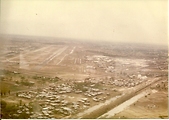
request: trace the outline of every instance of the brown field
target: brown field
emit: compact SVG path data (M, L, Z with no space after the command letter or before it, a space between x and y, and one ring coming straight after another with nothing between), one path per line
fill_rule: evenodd
M56 40L49 38L33 38L16 37L12 38L1 38L4 42L0 57L2 66L1 69L1 101L5 101L7 103L6 107L1 108L1 114L2 118L168 118L168 113L168 56L167 47L154 45L154 46L135 44L105 43L98 42L98 43L63 40ZM116 109L120 109L118 113L114 112ZM13 106L16 106L11 110L8 109ZM138 95L144 95L141 97Z

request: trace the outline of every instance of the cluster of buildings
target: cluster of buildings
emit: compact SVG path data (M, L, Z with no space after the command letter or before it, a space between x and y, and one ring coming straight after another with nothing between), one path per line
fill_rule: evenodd
M150 61L143 59L134 59L118 58L119 57L115 58L107 56L99 55L94 55L92 56L86 56L86 60L89 65L90 63L90 66L86 66L87 71L88 69L93 70L99 70L97 69L104 71L106 73L114 73L119 72L120 68L121 69L124 71L129 72L129 69L133 69L134 66L135 68L135 69L147 67L149 65L146 63Z
M33 91L23 92L18 94L18 97L26 99L35 100L37 100L39 105L40 105L40 113L37 114L36 112L32 114L31 114L30 118L41 118L39 119L48 118L62 118L64 117L73 115L80 111L85 109L93 105L93 103L101 102L106 100L110 95L109 90L103 89L103 87L102 86L100 90L97 84L99 83L103 85L105 84L112 85L119 87L133 87L147 80L147 76L144 76L140 74L139 74L131 76L127 75L125 75L129 77L124 78L125 76L112 79L111 77L104 78L100 78L96 80L96 78L89 78L82 81L80 82L90 82L90 85L82 85L81 88L77 89L75 88L76 83L73 84L69 83L65 83L57 85L56 84L52 84L45 88L39 91ZM93 63L87 66L86 67L86 72L89 71L95 71L98 67L106 72L114 72L115 68L115 61L112 60L112 58L105 56L88 56L86 57L87 61L91 62ZM76 96L81 96L81 97L75 98L75 95ZM74 97L75 99L70 99L70 97Z
M21 104L21 100L20 99L20 104L18 104L14 106L10 109L14 110L11 112L9 109L9 113L8 116L12 119L18 119L23 118L21 119L29 118L31 114L32 116L34 113L32 110L32 106L30 106L27 104ZM2 115L3 117L3 114Z
M133 87L138 85L146 80L147 80L147 76L143 76L140 74L138 74L137 78L134 74L134 76L131 76L127 79L118 79L112 80L111 79L110 84L121 87Z
M94 64L90 66L86 66L87 71L89 71L89 68L91 70L95 70L96 68L96 67L103 70L107 73L108 72L114 72L114 65L113 67L114 63L113 59L107 56L97 55L93 55L95 56L86 56L86 60L92 62L90 63L94 63Z
M40 91L34 91L22 92L18 93L18 96L19 98L28 99L32 101L38 101L38 103L40 107L40 112L37 114L36 112L30 113L30 118L41 118L39 119L48 118L61 118L67 116L72 115L82 110L91 106L91 102L97 102L101 101L106 100L106 97L102 97L101 95L106 94L106 93L96 88L94 88L95 84L92 84L84 89L88 90L84 92L83 92L79 89L75 89L74 86L67 84L63 84L57 85L57 86L53 84ZM83 97L79 98L78 99L70 95L70 94L74 94L82 96ZM22 111L23 110L20 110L20 114ZM75 99L71 99L71 97L73 98Z

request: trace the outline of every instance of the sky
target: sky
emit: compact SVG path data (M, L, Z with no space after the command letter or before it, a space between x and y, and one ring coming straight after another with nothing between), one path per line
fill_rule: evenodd
M141 42L148 43L167 44L168 38L168 23L168 11L167 7L168 3L167 0L1 0L1 15L0 19L1 33L4 34L30 35L33 36L47 36L61 38L84 40L90 40L92 41L97 40L104 41Z

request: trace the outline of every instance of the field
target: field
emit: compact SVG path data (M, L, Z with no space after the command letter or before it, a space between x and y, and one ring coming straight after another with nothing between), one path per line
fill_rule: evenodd
M1 69L1 117L4 118L168 118L168 50L167 46L153 45L144 44L124 43L93 42L77 41L50 38L17 36L10 37L3 37L1 38L3 45L0 51ZM13 109L9 110L12 106Z

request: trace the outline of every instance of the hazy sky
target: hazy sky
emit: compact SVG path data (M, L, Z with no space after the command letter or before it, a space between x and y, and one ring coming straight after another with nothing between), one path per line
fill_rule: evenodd
M130 41L139 42L141 41L155 43L163 43L167 44L167 27L168 29L167 22L167 17L168 13L167 6L168 5L167 0L1 0L1 33L13 34L30 35L47 36L67 38L98 40L121 41Z

